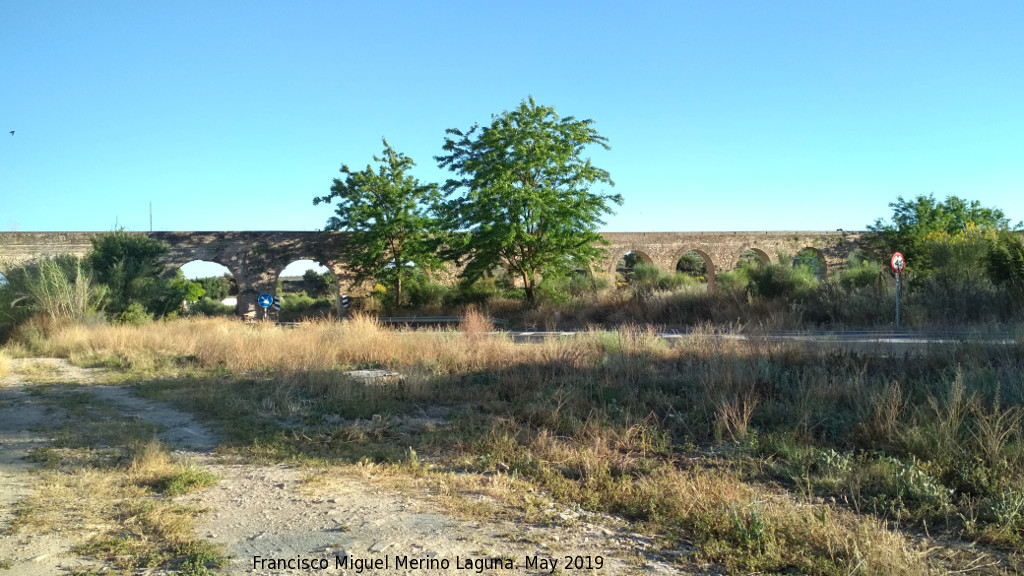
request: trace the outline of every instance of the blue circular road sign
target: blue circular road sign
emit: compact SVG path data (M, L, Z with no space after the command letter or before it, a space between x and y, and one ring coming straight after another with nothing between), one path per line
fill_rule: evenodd
M258 296L258 305L264 308L268 308L273 304L273 299L271 295L263 293Z

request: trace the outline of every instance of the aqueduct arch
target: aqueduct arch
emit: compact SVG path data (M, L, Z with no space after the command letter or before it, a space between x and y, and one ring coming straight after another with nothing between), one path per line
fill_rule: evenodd
M340 259L327 259L321 260L320 258L307 255L303 256L304 252L294 252L275 274L274 283L276 288L277 280L284 269L293 263L302 260L311 261L327 268L336 280L335 287L335 309L340 318L345 312L342 302L342 296L347 293L355 278Z
M743 249L736 257L734 260L734 267L741 265L745 254L752 254L756 256L758 260L760 260L762 264L772 264L772 259L764 250L757 248L752 248L748 247Z
M678 251L671 259L675 262L670 270L675 271L679 261L688 253L694 253L702 258L706 271L706 279L709 288L713 288L716 282L715 278L717 271L716 265L710 255L704 251L686 246Z
M805 246L793 254L794 265L802 252L810 252L815 255L820 264L820 277L825 279L828 275L828 269L826 256L821 249L813 246Z

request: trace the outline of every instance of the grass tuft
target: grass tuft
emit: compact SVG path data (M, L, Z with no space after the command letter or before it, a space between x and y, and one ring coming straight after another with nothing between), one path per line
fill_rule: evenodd
M161 494L172 497L186 494L198 489L213 485L217 480L216 476L203 470L191 463L173 462L169 455L157 440L152 440L144 446L132 461L128 473L139 485L147 486Z

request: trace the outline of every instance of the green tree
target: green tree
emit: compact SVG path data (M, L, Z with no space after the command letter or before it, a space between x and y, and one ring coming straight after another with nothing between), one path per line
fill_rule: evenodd
M174 277L162 282L159 297L154 303L155 313L160 316L167 316L172 313L179 311L188 304L198 302L206 293L201 284L187 280L179 268L175 273Z
M168 250L167 245L142 234L131 234L120 230L113 233L92 238L92 248L87 258L96 281L108 288L106 311L111 318L117 319L130 310L132 315L136 314L139 304L149 313L159 316L164 316L177 310L183 302L194 302L205 293L201 285L185 279L180 269L170 278L165 277L166 267L160 259Z
M869 240L869 246L878 258L886 260L894 252L899 251L906 257L908 264L918 271L930 270L928 242L929 235L942 233L955 235L968 229L969 224L986 230L1004 230L1010 227L1010 221L1000 209L982 207L980 202L965 200L955 196L947 197L944 202L937 202L932 195L920 195L909 201L901 197L888 205L893 209L892 222L884 222L881 218L867 228L876 235Z
M613 184L608 172L595 166L582 154L589 144L608 149L607 140L593 128L593 121L558 116L552 107L539 106L532 97L517 108L493 117L490 126L481 129L477 124L465 132L448 128L443 155L436 158L440 167L450 169L457 177L447 181L444 188L447 193L464 192L447 205L453 221L468 232L460 249L467 263L462 275L468 281L476 280L497 266L503 266L510 275L522 279L528 302L535 302L538 283L542 274L567 274L578 268L589 269L594 261L602 257L604 240L596 231L602 216L611 212L610 203L621 204L622 196L590 192L595 183Z
M165 268L159 259L169 250L165 244L141 234L131 234L121 230L91 238L92 248L87 258L96 281L108 287L108 295L106 309L109 314L116 315L126 311L132 302L139 302L151 311L159 307L162 294L161 276Z
M681 256L676 265L676 272L692 277L696 278L707 279L707 267L703 258L695 252L690 251Z
M341 168L344 179L335 178L329 195L315 198L313 204L337 202L336 215L330 218L325 229L348 232L349 236L340 252L354 272L356 284L371 277L393 288L395 307L402 303L402 281L413 272L412 267L435 269L440 266L437 251L442 238L440 222L436 215L442 199L436 185L423 183L407 173L415 164L412 159L396 151L384 140L383 155L372 159L380 164L376 172L369 164L363 171L354 172L345 164Z
M307 269L303 275L303 287L307 294L313 297L321 297L333 295L336 289L337 281L334 276L330 271L326 271L322 274L313 269Z
M205 297L220 302L229 296L232 285L232 278L228 273L223 276L217 276L201 278L197 278L194 282L200 285L205 292Z

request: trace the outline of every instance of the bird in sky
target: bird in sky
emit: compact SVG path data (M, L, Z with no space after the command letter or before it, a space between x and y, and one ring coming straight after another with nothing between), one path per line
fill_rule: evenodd
M11 132L10 130L10 134L13 136L15 133L16 132L12 130Z

